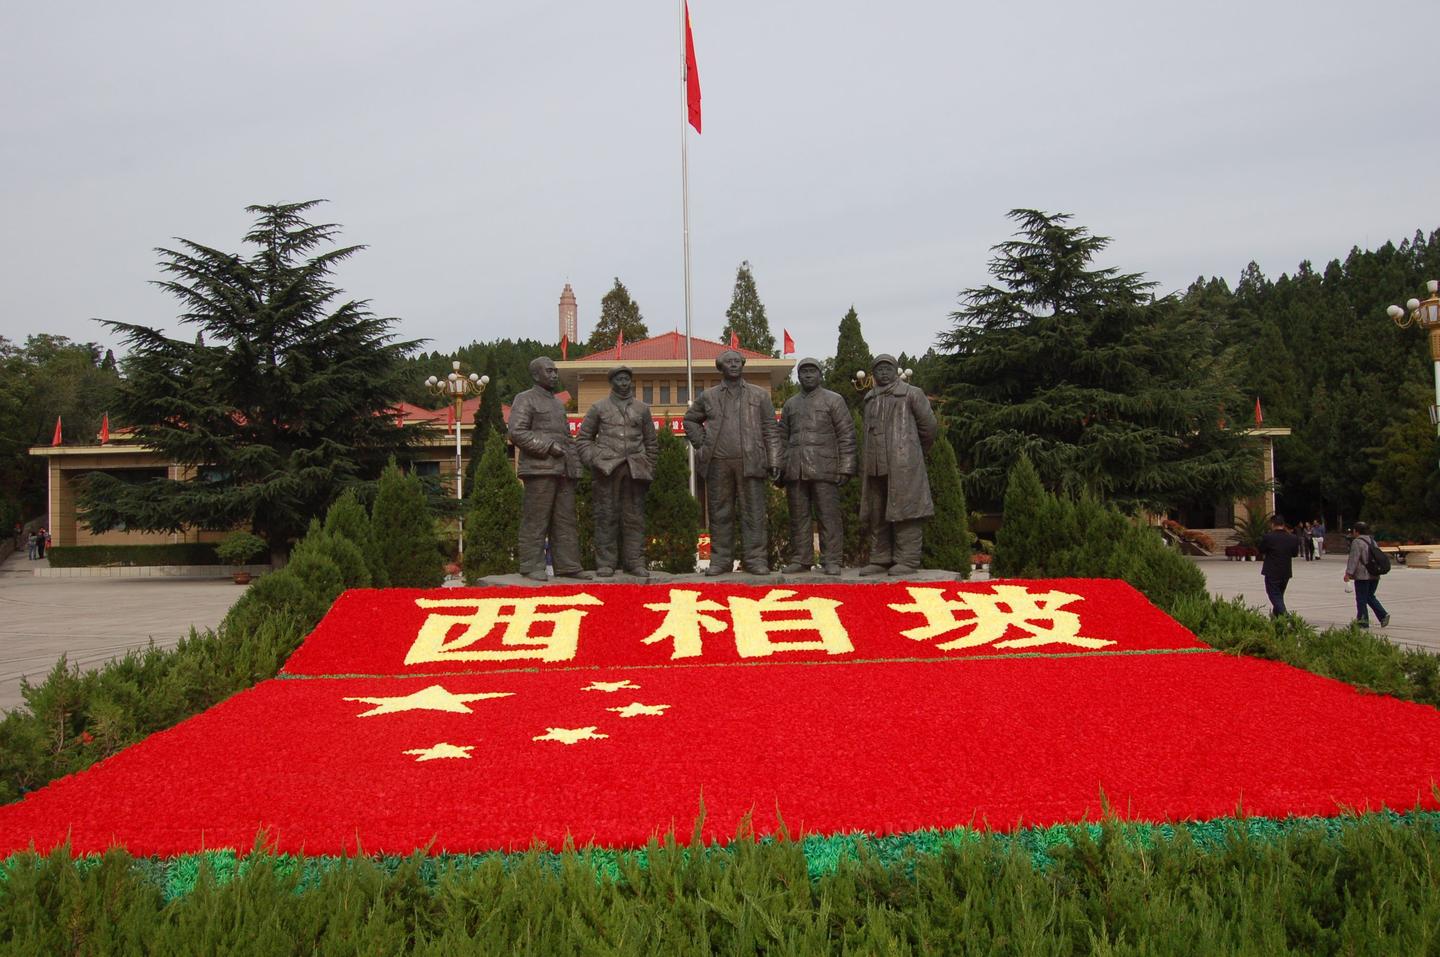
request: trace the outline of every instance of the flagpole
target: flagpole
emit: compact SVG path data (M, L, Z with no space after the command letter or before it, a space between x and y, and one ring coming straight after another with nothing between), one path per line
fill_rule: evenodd
M679 0L679 51L682 70L681 107L682 227L684 274L684 301L687 395L691 403L695 401L692 355L691 294L691 267L688 208L688 75L686 42L687 14L686 0ZM689 457L689 485L692 498L696 495L695 459L693 447L687 442Z

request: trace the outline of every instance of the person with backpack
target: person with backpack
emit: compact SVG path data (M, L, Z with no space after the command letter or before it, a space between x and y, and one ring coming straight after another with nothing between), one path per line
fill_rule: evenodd
M1371 534L1367 523L1357 522L1353 527L1353 533L1344 578L1346 582L1353 581L1357 608L1356 624L1362 628L1369 628L1368 610L1373 608L1382 628L1389 625L1391 618L1379 601L1376 594L1379 578L1390 570L1390 560L1380 548Z

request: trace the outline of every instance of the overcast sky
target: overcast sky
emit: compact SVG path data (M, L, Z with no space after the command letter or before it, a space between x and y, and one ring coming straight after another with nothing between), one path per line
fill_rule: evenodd
M740 260L749 259L776 338L788 328L802 354L831 355L839 319L853 303L873 351L922 352L946 326L960 290L985 283L989 247L1009 236L1011 207L1064 211L1113 242L1107 262L1181 290L1200 273L1234 279L1251 258L1272 278L1306 258L1319 262L1440 226L1440 139L1432 44L1440 10L1432 0L1189 3L693 0L691 13L704 96L704 134L688 139L694 333L718 338ZM39 331L116 344L92 316L176 329L174 303L147 283L157 277L155 248L179 236L238 252L251 204L328 198L320 218L344 225L343 241L369 246L339 274L340 285L439 350L503 336L557 339L556 303L567 280L578 295L583 339L616 275L628 285L653 333L683 327L680 147L683 100L678 8L672 0L469 2L5 3L0 18L0 334L15 340Z

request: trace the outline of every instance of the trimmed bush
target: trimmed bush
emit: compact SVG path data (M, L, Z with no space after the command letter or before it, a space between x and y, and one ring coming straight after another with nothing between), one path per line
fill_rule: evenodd
M216 553L215 543L179 543L156 545L116 545L54 546L46 550L46 556L51 567L58 568L111 566L210 565L222 564Z
M650 565L666 572L682 574L695 572L700 522L699 502L689 492L689 455L686 441L672 434L666 427L659 432L659 452L655 478L647 491L646 504L647 531L646 558Z
M379 559L385 571L385 578L391 587L437 587L444 581L444 559L439 549L433 519L423 485L417 476L403 472L392 460L382 474L371 516L371 524Z
M487 576L518 572L517 546L523 495L523 487L507 456L505 435L493 431L486 440L485 449L476 466L468 501L469 509L465 518L465 541L464 572L466 579L472 581Z
M958 462L952 446L942 429L926 456L927 472L936 512L925 527L922 555L922 567L949 570L968 578L971 571L971 550L972 536L969 526L969 512L959 471Z
M1046 578L1047 564L1053 561L1057 548L1073 547L1076 537L1070 530L1061 528L1054 498L1046 493L1035 470L1028 457L1022 454L1010 471L1003 504L1003 524L996 537L991 566L992 577Z
M357 546L363 556L369 573L370 583L375 587L385 587L388 583L388 575L376 544L370 517L352 489L342 494L330 507L326 514L324 526L326 532L348 540Z

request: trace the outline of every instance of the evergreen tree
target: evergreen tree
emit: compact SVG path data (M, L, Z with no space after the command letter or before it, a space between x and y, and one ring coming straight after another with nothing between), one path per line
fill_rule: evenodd
M955 571L968 579L971 569L971 535L969 527L969 514L957 461L953 448L945 436L940 434L927 454L927 472L936 512L925 527L922 555L922 567Z
M689 458L685 441L672 434L667 427L659 430L659 454L655 475L646 495L647 536L646 553L647 563L665 572L683 574L695 572L700 523L699 504L689 491Z
M872 356L863 334L857 313L852 305L839 323L837 343L835 356L826 362L824 386L843 396L852 409L861 409L864 395L856 390L854 377L857 370L869 372Z
M1418 385L1407 390L1411 397L1412 411L1385 426L1379 437L1379 445L1372 450L1373 477L1364 487L1363 518L1379 533L1388 538L1430 538L1440 533L1440 498L1435 493L1440 484L1437 462L1440 445L1428 416L1422 411L1428 398Z
M518 572L517 548L523 489L506 453L506 443L503 434L492 433L475 467L469 497L469 509L465 521L464 573L467 580L473 581L486 576Z
M736 334L742 348L778 357L775 338L770 329L764 306L759 297L756 289L751 266L748 260L742 262L738 268L731 303L726 312L727 321L722 331L720 341L728 344L732 333Z
M346 539L356 545L365 560L371 584L375 587L387 587L388 577L384 562L376 544L370 517L353 490L346 490L330 507L325 516L324 530L331 535Z
M594 571L598 568L594 547L594 534L595 530L593 476L592 470L588 468L581 468L581 475L576 484L576 502L577 534L581 565L583 569Z
M772 569L780 569L790 555L791 543L788 497L784 488L766 481L765 485L767 492L767 559Z
M840 500L844 531L843 561L846 566L857 567L867 564L869 544L867 532L861 519L860 510L861 492L863 480L857 476L841 485ZM864 436L862 413L856 408L852 413L857 443L857 462L862 461ZM851 386L849 392L855 393Z
M641 341L649 336L638 302L633 300L624 284L616 277L612 289L602 298L599 316L586 346L588 352L592 353L615 347L619 332L623 330L625 342Z
M945 372L955 448L968 467L966 484L984 501L999 496L1010 468L1024 452L1047 485L1077 494L1085 490L1124 507L1162 511L1197 496L1233 496L1258 486L1255 453L1238 431L1219 428L1216 410L1240 403L1217 361L1213 329L1173 298L1155 299L1140 276L1090 265L1109 240L1065 224L1070 217L1017 209L1010 214L1019 225L1017 237L996 246L990 269L997 283L965 292L953 329L941 338L950 355Z
M422 484L415 475L403 472L392 460L381 475L372 516L373 533L385 570L385 577L391 587L438 587L444 580L443 559L438 546L434 523Z
M1054 499L1047 494L1034 467L1023 452L1010 470L1003 506L1003 523L996 535L991 571L992 577L1040 577L1044 575L1048 557L1058 543L1071 540L1057 538L1058 525Z
M181 239L180 249L160 249L161 269L172 278L156 283L183 303L179 321L199 327L203 340L172 339L155 328L109 321L131 346L111 416L135 428L136 438L171 461L195 469L192 477L129 483L102 472L93 472L80 494L83 519L95 532L117 527L174 532L186 527L227 529L245 524L269 541L273 560L282 562L292 540L348 486L376 475L388 457L407 448L414 433L401 428L390 412L404 395L401 360L414 343L391 341L392 320L375 317L361 300L344 300L328 276L362 247L352 246L314 253L338 234L336 225L312 225L303 218L316 202L249 207L258 220L245 239L256 249L248 258Z

